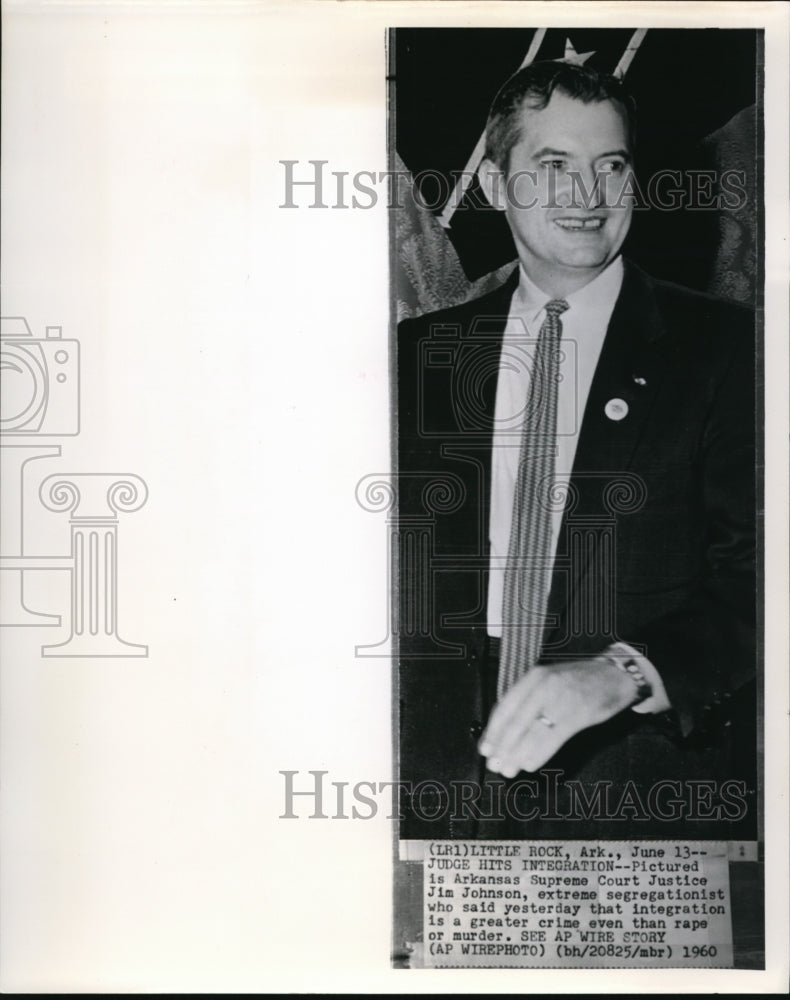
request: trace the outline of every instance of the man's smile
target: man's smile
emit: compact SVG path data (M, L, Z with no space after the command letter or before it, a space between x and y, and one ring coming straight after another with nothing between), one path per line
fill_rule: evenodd
M576 232L597 232L602 228L606 220L604 216L593 216L588 218L576 217L561 217L554 220L555 224L565 231Z

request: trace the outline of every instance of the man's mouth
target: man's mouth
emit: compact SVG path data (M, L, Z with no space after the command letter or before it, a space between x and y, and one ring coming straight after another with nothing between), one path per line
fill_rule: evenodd
M595 231L600 230L603 226L605 222L605 217L576 218L572 217L563 217L555 220L556 224L564 230L576 232Z

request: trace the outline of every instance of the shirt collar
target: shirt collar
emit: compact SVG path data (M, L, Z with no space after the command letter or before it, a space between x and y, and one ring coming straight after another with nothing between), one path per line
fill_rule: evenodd
M622 257L618 255L595 279L565 298L569 306L569 312L583 313L587 322L594 322L598 316L607 324L622 285L624 271ZM511 306L511 315L518 315L530 324L537 320L544 307L552 298L535 284L529 277L521 264L519 264L519 284L513 296Z

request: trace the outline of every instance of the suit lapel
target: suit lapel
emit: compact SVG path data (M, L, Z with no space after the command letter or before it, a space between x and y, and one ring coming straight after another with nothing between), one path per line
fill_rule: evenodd
M666 368L666 363L657 345L665 330L652 289L646 276L629 265L610 323L588 397L578 443L572 481L577 488L583 488L581 473L590 474L617 472L628 468L633 451L639 440ZM627 405L627 413L620 420L608 403L621 399Z
M659 345L665 330L650 279L627 261L623 285L612 315L585 408L569 490L578 500L573 509L573 517L600 517L607 512L603 497L606 486L617 481L617 474L627 471L668 367ZM590 567L584 560L567 561L568 553L562 551L563 541L568 539L568 513L567 509L560 534L560 548L553 575L544 640L553 632L569 600ZM625 415L616 420L626 407Z
M519 282L519 270L518 265L513 273L502 286L483 300L476 302L464 331L467 338L476 340L485 339L487 348L480 355L486 368L491 372L491 376L486 378L482 390L482 397L485 415L485 432L474 449L480 461L480 515L479 524L482 535L480 551L487 557L489 553L489 527L492 449L499 361L504 334L510 310L511 300Z

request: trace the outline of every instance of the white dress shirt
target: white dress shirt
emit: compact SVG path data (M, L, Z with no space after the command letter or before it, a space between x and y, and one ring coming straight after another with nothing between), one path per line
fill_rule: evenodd
M520 266L520 283L513 295L503 337L497 381L492 457L489 533L490 557L487 621L489 635L501 637L505 566L507 561L515 486L518 470L524 409L529 396L530 376L540 328L546 316L545 306L553 297L539 289ZM618 256L600 275L577 291L564 297L569 307L561 316L562 332L557 405L557 442L555 454L555 477L561 485L570 479L585 407L609 323L623 280L623 260ZM634 655L653 689L653 697L635 706L637 711L660 711L670 706L655 667L629 647L618 643L611 653ZM562 504L556 504L552 514L550 565L545 568L545 585L548 594L563 515Z

